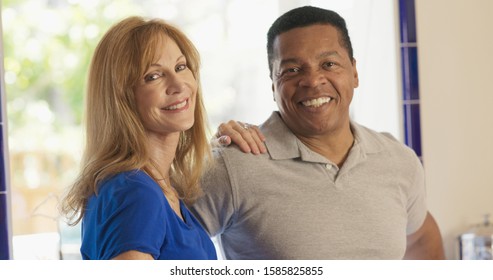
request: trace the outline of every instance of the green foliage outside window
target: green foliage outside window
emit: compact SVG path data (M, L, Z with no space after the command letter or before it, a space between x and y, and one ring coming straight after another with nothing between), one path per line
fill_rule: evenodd
M49 0L3 0L2 9L4 44L4 57L6 88L8 102L8 115L10 132L40 122L45 122L57 131L68 125L80 125L82 116L83 96L87 68L94 48L97 42L106 29L118 19L131 11L138 12L139 8L133 1Z

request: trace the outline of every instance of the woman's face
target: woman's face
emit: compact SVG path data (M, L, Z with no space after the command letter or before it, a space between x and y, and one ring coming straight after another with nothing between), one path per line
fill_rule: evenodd
M190 129L194 123L194 114L197 92L197 82L192 72L187 66L187 60L174 40L164 35L158 46L156 55L157 59L150 67L140 79L135 89L135 97L138 113L145 128L149 134L166 135L172 133L180 132Z

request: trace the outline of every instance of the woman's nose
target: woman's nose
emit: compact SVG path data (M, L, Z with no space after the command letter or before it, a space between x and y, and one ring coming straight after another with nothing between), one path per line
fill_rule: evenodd
M167 83L166 94L169 95L181 93L184 89L185 88L185 84L184 80L177 74L176 73L169 75L167 78Z

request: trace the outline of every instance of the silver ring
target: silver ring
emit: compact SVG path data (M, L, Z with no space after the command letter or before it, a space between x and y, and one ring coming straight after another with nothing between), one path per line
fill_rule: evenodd
M246 123L245 123L241 126L246 130L248 130L250 127L250 125Z

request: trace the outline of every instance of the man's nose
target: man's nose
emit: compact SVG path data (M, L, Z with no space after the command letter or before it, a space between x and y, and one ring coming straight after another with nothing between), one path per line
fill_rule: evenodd
M304 71L304 72L299 82L299 86L306 87L316 87L327 82L327 80L323 74L323 70L318 68L316 69L311 69Z

